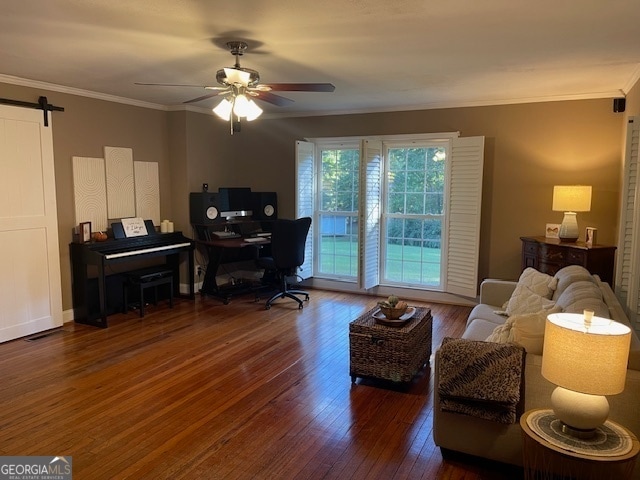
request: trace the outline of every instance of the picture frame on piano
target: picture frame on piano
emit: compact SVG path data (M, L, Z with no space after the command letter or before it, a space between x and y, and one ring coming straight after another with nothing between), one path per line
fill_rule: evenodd
M81 222L79 225L79 239L80 243L86 243L91 241L91 233L92 235L91 226L91 222Z

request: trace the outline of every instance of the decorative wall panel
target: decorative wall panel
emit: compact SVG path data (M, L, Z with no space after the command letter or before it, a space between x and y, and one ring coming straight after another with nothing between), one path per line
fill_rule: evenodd
M118 219L135 216L135 197L133 163L133 154L131 148L115 147L104 146L106 166L107 200L107 210L109 219Z
M136 216L145 219L151 219L156 226L160 225L160 203L159 182L158 163L154 162L134 162L135 189L136 207Z
M107 216L106 188L104 159L100 158L82 157L72 157L73 181L75 208L75 221L76 225L82 222L90 221L92 224L92 231L106 231L108 225Z

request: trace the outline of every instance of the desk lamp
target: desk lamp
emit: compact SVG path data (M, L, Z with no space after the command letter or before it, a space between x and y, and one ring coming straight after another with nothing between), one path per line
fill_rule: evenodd
M609 319L594 316L591 310L582 314L560 313L548 315L545 326L542 366L542 375L557 386L551 396L551 402L555 416L562 422L562 430L565 434L584 439L594 437L597 428L605 422L609 413L609 405L605 396L621 393L624 389L631 335L631 331L627 326Z
M560 240L566 242L574 242L578 239L579 235L576 212L590 211L592 187L576 185L574 186L554 186L552 210L564 212L564 217L560 228L559 235Z

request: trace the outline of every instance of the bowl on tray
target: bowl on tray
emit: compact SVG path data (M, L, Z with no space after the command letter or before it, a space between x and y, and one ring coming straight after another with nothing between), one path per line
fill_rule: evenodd
M379 305L380 310L384 316L388 319L392 320L396 320L406 313L408 307L406 304L400 307L390 307L382 305Z

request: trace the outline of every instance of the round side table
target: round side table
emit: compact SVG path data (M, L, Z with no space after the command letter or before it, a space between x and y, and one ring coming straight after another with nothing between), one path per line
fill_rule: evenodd
M634 434L617 423L609 421L605 423L606 431L598 442L594 442L595 448L593 453L586 452L582 449L575 447L569 438L551 430L548 419L555 418L551 410L536 409L524 413L519 421L523 431L523 460L525 480L542 480L558 478L567 478L585 480L610 480L630 479L640 450L640 445ZM533 421L541 418L547 421Z

